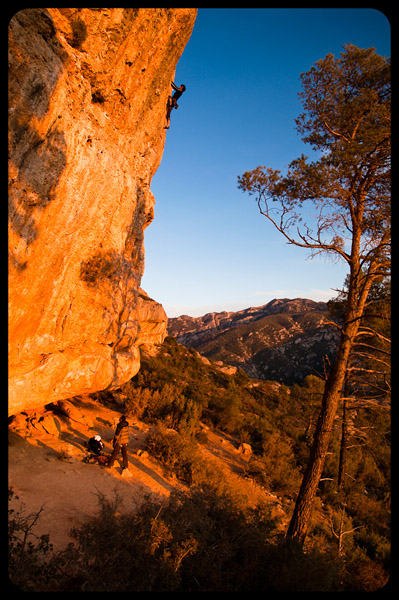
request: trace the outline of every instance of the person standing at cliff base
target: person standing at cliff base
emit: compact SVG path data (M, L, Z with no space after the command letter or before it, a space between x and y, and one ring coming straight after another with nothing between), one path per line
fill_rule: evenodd
M128 469L127 445L129 441L129 424L124 415L122 415L116 428L115 433L113 440L113 452L108 462L108 467L112 467L116 457L119 451L121 451L123 459L123 469Z
M166 129L169 129L170 123L170 118L171 112L173 108L177 109L178 107L177 101L186 89L186 86L183 84L178 87L172 82L170 83L175 91L173 95L168 97L167 109L167 113L166 117L167 121Z

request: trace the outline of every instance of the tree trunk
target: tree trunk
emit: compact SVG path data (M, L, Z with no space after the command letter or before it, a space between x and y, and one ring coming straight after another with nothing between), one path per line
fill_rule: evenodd
M341 439L340 452L338 474L338 480L337 484L338 492L343 491L344 487L346 460L347 431L348 430L347 417L347 398L345 397L343 400L342 428ZM346 396L346 390L344 395Z
M332 372L326 384L321 410L318 419L315 435L308 462L289 527L287 532L287 536L297 539L302 545L305 539L310 518L312 506L324 465L336 413L338 407L345 378L347 365L353 337L351 330L347 334L343 333ZM358 328L352 324L348 329Z

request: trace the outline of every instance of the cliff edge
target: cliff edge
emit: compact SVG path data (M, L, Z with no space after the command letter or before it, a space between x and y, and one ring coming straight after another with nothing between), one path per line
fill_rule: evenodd
M167 318L161 305L150 299L140 288L144 265L144 230L154 218L154 199L150 189L151 180L161 160L165 141L165 120L166 104L177 63L191 34L197 9L71 8L31 8L15 13L9 26L9 415L58 400L118 386L132 377L140 369L139 346L161 343L165 337Z

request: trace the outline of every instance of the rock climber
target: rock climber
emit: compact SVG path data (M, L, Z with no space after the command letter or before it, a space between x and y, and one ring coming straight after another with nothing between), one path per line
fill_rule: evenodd
M122 415L116 428L113 440L113 452L108 462L108 467L112 467L119 450L121 451L123 459L123 469L128 469L127 445L129 441L129 424L126 419L125 415Z
M170 123L170 119L171 111L173 108L177 109L178 107L177 101L181 96L186 89L186 85L182 84L178 87L172 81L171 83L172 87L175 91L173 95L168 97L167 109L167 113L166 117L167 121L166 129L169 129Z

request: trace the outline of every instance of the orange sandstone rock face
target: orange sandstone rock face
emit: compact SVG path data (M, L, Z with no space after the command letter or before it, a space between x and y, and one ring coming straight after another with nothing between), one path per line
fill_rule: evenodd
M139 346L160 343L165 338L167 318L161 305L149 299L139 287L144 268L144 230L154 217L154 199L150 189L151 179L161 161L165 140L165 109L176 66L192 31L197 9L64 8L56 9L32 8L18 12L9 24L9 175L10 179L9 236L9 414L75 395L116 387L134 375L139 369Z

